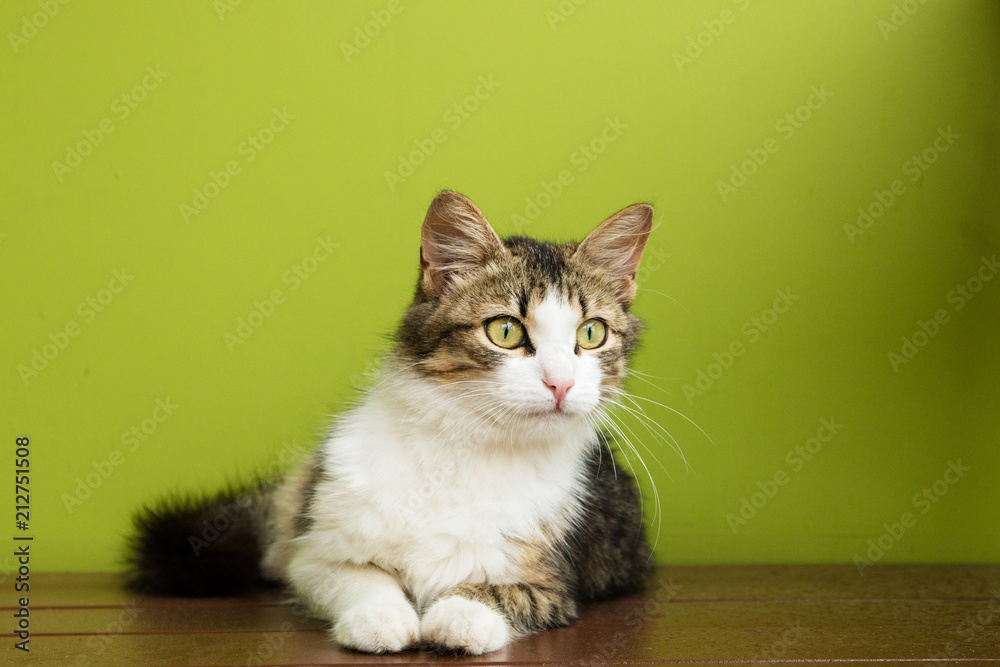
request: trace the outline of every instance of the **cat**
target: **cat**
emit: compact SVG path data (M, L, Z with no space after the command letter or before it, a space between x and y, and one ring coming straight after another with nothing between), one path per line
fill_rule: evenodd
M623 385L628 359L636 347L642 323L629 309L636 295L635 274L652 227L653 209L648 203L628 206L604 221L580 243L551 244L516 235L502 241L473 202L457 192L443 191L431 203L422 226L419 281L376 384L339 418L317 450L287 475L199 498L176 497L139 510L130 544L131 587L142 592L173 595L226 595L247 592L263 582L284 583L318 617L332 624L332 638L346 648L375 654L419 647L473 655L496 651L518 636L572 623L586 603L640 590L654 567L642 520L641 498L635 480L613 460L612 442L598 424Z

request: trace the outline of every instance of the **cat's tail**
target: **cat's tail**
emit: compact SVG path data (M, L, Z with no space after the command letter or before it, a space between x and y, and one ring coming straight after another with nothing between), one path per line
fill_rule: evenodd
M237 595L250 592L263 584L260 565L266 543L266 532L272 485L265 481L258 481L242 488L230 488L210 496L172 496L145 507L133 516L133 532L128 543L129 587L140 592L160 595L199 596Z

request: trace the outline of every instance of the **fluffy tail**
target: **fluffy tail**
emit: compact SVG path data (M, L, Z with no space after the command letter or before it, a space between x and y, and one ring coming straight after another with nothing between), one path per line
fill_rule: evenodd
M142 593L199 597L246 594L265 583L261 577L260 564L265 544L268 509L270 498L270 484L260 481L246 488L231 488L208 497L174 496L142 509L133 518L133 533L128 542L129 587Z

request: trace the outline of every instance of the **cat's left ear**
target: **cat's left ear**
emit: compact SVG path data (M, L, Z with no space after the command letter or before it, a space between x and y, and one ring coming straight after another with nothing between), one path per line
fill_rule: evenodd
M623 209L610 217L589 234L576 250L575 255L595 267L620 279L621 290L620 297L625 304L630 304L634 299L636 292L635 276L645 246L652 228L654 209L650 204L637 204Z
M482 213L472 201L463 195L452 191L442 191L432 202L427 212L422 231L421 259L422 284L426 293L433 297L440 296L457 276L481 266L491 257L504 252L503 244Z

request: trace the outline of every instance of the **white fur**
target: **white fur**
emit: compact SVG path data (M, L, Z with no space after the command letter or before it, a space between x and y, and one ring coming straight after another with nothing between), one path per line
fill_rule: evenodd
M507 642L511 634L501 616L480 603L438 596L461 583L518 583L521 575L517 540L538 542L547 526L574 521L585 453L596 439L588 414L598 409L600 372L594 357L573 354L581 311L552 295L537 307L525 327L536 349L535 356L512 355L492 381L443 385L418 375L413 369L387 369L387 377L339 422L323 449L328 479L317 487L311 508L315 527L286 548L273 544L266 557L320 615L334 622L334 638L351 647L369 651L395 651L422 639L475 653L495 650ZM544 379L553 375L569 376L574 382L559 411Z
M582 316L578 306L571 305L552 290L534 310L531 317L524 323L536 351L534 356L513 357L499 370L499 379L510 391L507 400L526 412L551 412L557 402L544 380L548 378L563 378L572 380L574 384L562 402L561 410L572 415L586 415L599 406L601 373L597 359L589 353L575 354L577 328L582 324Z
M431 644L461 650L473 655L478 655L499 649L509 641L511 634L505 620L499 613L479 602L455 596L443 598L435 603L423 617L420 627L423 638Z
M332 636L342 645L368 652L397 652L418 644L420 636L419 618L395 581L386 573L375 568L346 565L329 569L330 578L324 582L336 595L337 599L331 599L327 607L331 611L343 610L334 617Z

